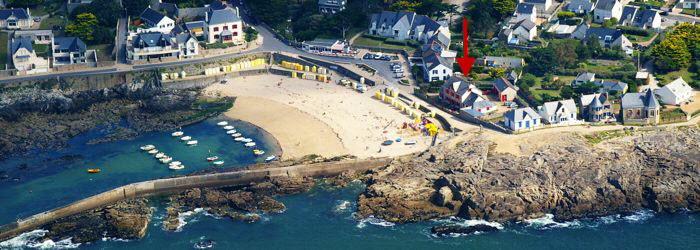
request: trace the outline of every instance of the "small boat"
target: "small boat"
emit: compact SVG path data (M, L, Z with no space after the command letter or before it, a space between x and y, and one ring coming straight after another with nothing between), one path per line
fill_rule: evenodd
M234 134L238 131L234 130L230 130L226 131L226 134Z
M240 137L243 135L240 133L236 133L232 134L232 136L238 138L236 137Z
M157 154L159 151L157 149L153 149L147 152L150 154Z
M171 157L167 157L159 159L161 163L165 164L169 163L174 159Z
M244 144L246 145L244 146L248 147L252 147L256 146L256 143L254 142L249 142Z
M234 129L234 126L227 126L223 127L225 130L230 130Z
M193 140L189 141L185 144L190 145L194 145L198 144L198 141L196 140Z
M387 145L392 145L394 141L392 140L387 140L383 142L382 145L389 146Z
M207 157L206 160L211 162L212 161L218 160L220 158L217 156L213 156L211 157Z
M222 121L216 124L219 126L224 126L228 125L228 122L224 121Z
M166 153L161 152L159 154L158 152L155 156L155 158L156 158L158 159L167 157L168 156L164 154Z
M270 155L272 156L268 156L265 160L267 162L268 162L272 161L276 159L276 156L274 155Z
M254 141L250 138L245 138L241 141L247 143Z
M149 151L156 148L155 147L154 145L146 145L139 148L144 151Z
M171 165L170 164L169 169L174 170L180 170L185 168L185 166L183 165Z
M224 164L224 161L217 161L213 162L213 164L219 166Z
M207 249L212 248L215 243L213 240L203 240L194 244L194 248L197 249Z
M407 141L403 144L408 145L414 145L418 142L415 140L410 140L408 141Z
M86 170L88 171L86 172L91 173L99 173L101 170L98 168L90 168Z
M246 139L247 138L241 137L237 137L233 140L238 141L242 141Z
M266 152L265 151L258 149L254 149L253 152L256 156L262 155Z
M176 131L178 132L173 132L171 135L174 137L178 137L184 135L184 132L180 131Z
M183 164L179 161L174 161L168 164L171 166L174 166L181 165Z
M179 138L183 141L188 141L192 139L192 137L190 136L186 136Z

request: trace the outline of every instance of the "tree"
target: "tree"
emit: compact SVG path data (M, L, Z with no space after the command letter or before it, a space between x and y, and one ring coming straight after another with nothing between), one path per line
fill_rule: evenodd
M256 40L258 36L258 31L253 28L250 26L246 26L245 31L244 29L245 34L245 38L246 42L250 42Z
M514 12L516 5L516 1L510 0L491 0L494 9L498 15L499 18L505 17L510 15Z
M41 5L46 1L44 0L6 0L5 3L8 7L21 8L26 8L35 7Z
M533 74L527 73L523 75L522 80L521 78L522 83L529 87L533 87L536 83L536 78Z
M562 11L557 14L557 16L561 19L566 19L575 17L577 15L574 12Z
M552 48L548 47L549 48L539 48L532 50L531 56L531 60L528 64L528 71L535 75L540 76L544 75L545 73L552 72L555 70L557 62L556 54Z
M98 20L100 25L111 28L116 26L117 21L123 12L123 8L115 1L111 0L95 0L91 3L86 5L81 5L75 8L71 13L70 17L72 20L76 20L78 15L85 13L90 13L100 17Z
M75 23L67 25L65 30L69 34L77 37L84 41L88 42L94 40L94 36L95 28L98 23L97 19L95 15L91 13L82 13L77 16Z
M401 0L394 2L390 7L391 10L396 11L402 11L415 12L416 10L420 5L420 3L415 1L407 0Z
M681 68L685 68L690 65L691 55L684 40L680 37L671 35L656 45L652 49L652 55L654 56L656 69L665 72L680 70Z
M597 92L600 88L601 87L591 82L587 82L578 86L575 90L576 93L583 94L592 94Z
M576 53L577 47L579 46L579 42L573 39L566 39L564 40L559 40L552 42L551 46L555 53L558 65L562 66L566 68L576 68L577 59L578 55Z
M639 92L638 88L637 83L633 82L630 82L628 85L628 92L632 93L636 93Z
M449 26L452 26L452 16L455 15L459 14L459 6L455 4L448 4L446 10L446 12L449 17Z
M611 27L612 27L616 26L618 22L617 18L614 17L604 21L602 24L602 26L606 28Z
M122 0L122 3L127 12L130 16L136 16L140 15L141 12L149 6L149 1L137 0Z
M570 86L569 85L562 87L562 88L560 92L560 96L564 99L569 99L574 97L575 96L575 92L573 88Z

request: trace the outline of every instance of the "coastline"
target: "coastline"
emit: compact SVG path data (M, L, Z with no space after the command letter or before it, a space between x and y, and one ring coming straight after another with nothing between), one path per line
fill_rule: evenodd
M268 131L261 127L253 123L240 119L234 119L224 114L224 113L220 114L219 118L231 119L238 123L245 123L246 125L254 128L262 134L263 144L267 146L268 154L275 155L279 157L284 155L284 151L280 143L274 135ZM235 107L235 101L234 104Z

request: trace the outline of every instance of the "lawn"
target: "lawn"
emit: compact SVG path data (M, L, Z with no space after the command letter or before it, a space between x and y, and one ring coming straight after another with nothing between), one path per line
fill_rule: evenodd
M625 35L631 42L636 43L648 42L650 40L654 37L655 33L651 32L650 31L650 35L646 36L642 36L627 34Z
M0 70L4 70L6 66L7 59L8 45L8 33L4 32L0 32Z
M683 9L682 14L691 15L695 16L696 15L696 11L692 9ZM697 11L698 14L700 14L700 11Z
M88 50L96 50L97 57L97 61L99 62L104 61L113 61L112 57L111 52L112 54L113 45L111 44L99 44L97 45L92 45L88 46Z
M51 54L49 49L49 45L45 44L33 44L32 47L35 52L36 50L36 54L39 58L40 57L48 58Z
M410 46L406 46L396 45L384 43L384 41L374 39L366 37L360 36L356 39L355 39L352 45L361 46L369 46L385 48L392 49L402 49L406 50L409 54L413 54L413 52L417 49L415 48Z
M51 30L54 26L58 26L65 27L68 23L68 21L62 16L55 16L43 19L42 19L39 29L47 29Z
M30 12L32 16L42 16L48 14L46 7L42 6L38 6L30 10Z
M659 81L659 85L662 86L669 83L669 82L678 78L678 77L682 77L685 81L689 81L692 80L695 75L694 73L688 72L688 69L683 69L681 70L667 73L667 74L662 75L658 75L656 76Z

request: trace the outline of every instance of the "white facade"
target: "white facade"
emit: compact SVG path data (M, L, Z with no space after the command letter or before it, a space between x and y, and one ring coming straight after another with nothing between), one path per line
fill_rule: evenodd
M522 26L517 26L513 32L513 36L514 35L521 41L523 40L532 41L536 38L537 34L537 30L536 26L529 30Z
M522 20L529 20L534 23L536 23L537 14L537 8L536 5L533 9L532 13L520 13L516 11L514 21L511 22L518 22Z
M664 104L679 105L688 100L692 97L693 93L692 88L681 78L679 78L661 88L654 91L655 93Z
M569 100L556 101L544 103L542 106L538 106L538 112L542 118L543 121L550 124L569 125L577 124L581 122L577 118L578 111L575 103L573 99L567 99Z
M623 7L621 3L617 0L600 0L594 11L594 18L595 22L601 23L612 18L616 18L617 20L621 19ZM608 4L612 7L609 9L605 9L605 4L601 4L605 1L613 1Z
M427 72L428 78L427 80L431 81L442 80L447 80L452 74L452 69L447 67L443 65L439 65Z
M532 108L528 107L509 111L504 115L505 121L505 126L516 132L521 131L529 130L533 130L542 126L541 118Z

